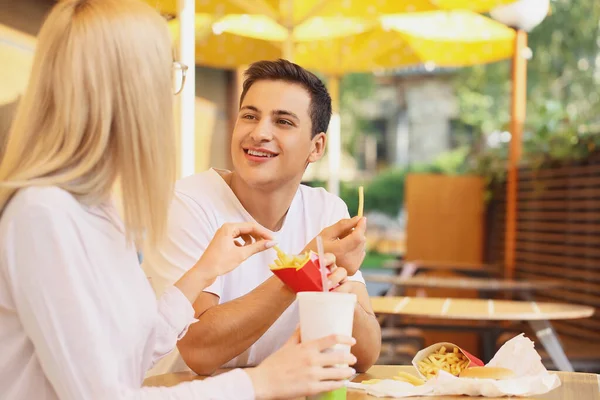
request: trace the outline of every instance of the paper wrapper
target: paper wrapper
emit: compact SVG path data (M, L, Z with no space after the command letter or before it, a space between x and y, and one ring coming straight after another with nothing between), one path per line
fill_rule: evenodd
M308 291L322 291L323 288L318 257L319 256L311 251L309 260L300 267L299 268L291 267L272 269L271 270L280 280L296 293Z
M459 395L493 397L514 396L524 397L544 394L560 386L561 382L558 376L547 371L541 362L541 358L534 348L533 342L521 334L505 343L486 366L501 367L514 371L517 378L502 380L463 378L456 377L444 371L439 371L438 376L428 380L423 386L414 386L409 383L391 380L383 380L375 384L348 383L348 387L367 391L371 395L378 397L386 397L401 398L415 396Z

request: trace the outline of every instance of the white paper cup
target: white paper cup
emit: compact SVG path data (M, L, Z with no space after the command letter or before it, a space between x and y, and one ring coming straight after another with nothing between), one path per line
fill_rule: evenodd
M356 295L351 293L321 292L301 292L296 295L299 303L301 338L302 342L312 341L318 339L334 334L342 335L350 337L352 334L354 311L357 300ZM337 345L331 350L346 352L350 353L350 346L344 345Z

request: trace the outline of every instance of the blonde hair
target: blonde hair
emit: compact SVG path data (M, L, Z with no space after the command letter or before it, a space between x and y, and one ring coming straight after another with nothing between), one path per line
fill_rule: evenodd
M120 187L120 198L127 238L139 243L145 234L150 243L157 244L164 235L175 175L175 139L173 118L172 67L172 48L166 21L148 5L138 0L63 0L54 6L40 32L29 85L21 101L6 143L5 154L0 164L0 212L16 191L29 186L57 186L71 193L83 204L96 205L108 200L116 184Z

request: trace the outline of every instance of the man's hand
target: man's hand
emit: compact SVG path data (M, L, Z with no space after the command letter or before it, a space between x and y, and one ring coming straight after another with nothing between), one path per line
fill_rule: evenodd
M366 239L365 235L366 229L366 218L355 217L351 219L343 219L336 223L322 230L320 234L322 238L325 252L334 254L336 258L336 264L346 270L349 276L354 275L360 267L366 254L365 249ZM311 250L317 253L316 237L303 250Z
M354 293L357 297L357 302L354 313L353 334L357 341L357 345L353 348L352 352L357 358L356 370L360 372L364 372L370 368L375 362L379 356L381 345L381 331L379 323L376 318L371 305L369 296L366 287L363 283L354 281L342 281L342 283L332 291L340 293Z
M357 295L360 293L359 292L358 288L362 286L364 287L364 284L346 280L345 280L341 282L339 286L334 289L333 288L333 292L346 293L352 293Z

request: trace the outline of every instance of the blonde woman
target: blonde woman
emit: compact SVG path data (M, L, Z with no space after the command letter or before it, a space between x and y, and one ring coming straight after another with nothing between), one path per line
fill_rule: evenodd
M57 3L40 32L30 83L8 137L5 154L0 165L0 389L3 399L253 399L288 398L335 389L354 372L351 368L328 368L336 364L354 364L354 356L322 352L337 343L352 344L352 338L329 337L316 342L300 344L296 334L283 349L255 369L236 370L202 381L196 381L169 388L141 388L144 375L157 359L171 351L194 318L192 304L203 288L253 254L274 246L270 232L255 224L226 225L220 229L197 264L156 302L151 288L138 263L135 249L143 234L154 246L163 238L175 172L175 157L172 108L172 50L165 21L150 7L137 0L68 0ZM116 184L120 187L119 195L124 217L121 221L110 199ZM236 245L240 237L247 246Z

